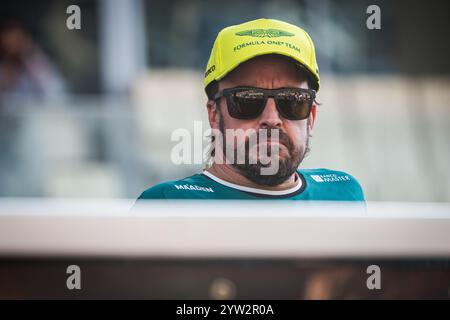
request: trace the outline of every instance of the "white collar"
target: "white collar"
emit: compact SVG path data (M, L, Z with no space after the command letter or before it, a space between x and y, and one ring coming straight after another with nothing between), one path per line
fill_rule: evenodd
M299 190L302 186L302 181L299 176L297 172L295 173L297 177L297 185L289 189L276 191L272 190L266 190L257 188L247 187L232 183L219 178L208 171L204 170L202 173L211 179L219 183L228 187L236 189L242 191L258 194L267 195L273 195L278 196L287 195L295 192Z

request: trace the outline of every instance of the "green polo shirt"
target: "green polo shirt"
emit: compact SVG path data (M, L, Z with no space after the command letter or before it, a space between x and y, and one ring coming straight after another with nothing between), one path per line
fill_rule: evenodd
M147 199L233 199L237 200L244 199L274 199L297 200L311 200L318 201L322 200L339 201L364 201L364 196L362 188L356 179L347 173L339 171L324 169L303 169L297 171L298 184L294 187L288 190L278 191L271 191L260 189L246 187L230 183L221 179L206 171L202 173L193 175L180 180L172 181L161 183L147 189L139 196L138 200Z

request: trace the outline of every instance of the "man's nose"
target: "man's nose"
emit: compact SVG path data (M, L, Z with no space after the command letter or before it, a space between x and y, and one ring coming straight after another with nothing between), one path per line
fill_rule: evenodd
M263 111L260 117L260 122L259 124L261 128L281 127L282 123L282 121L277 109L276 110L276 105L274 100L273 98L269 98Z

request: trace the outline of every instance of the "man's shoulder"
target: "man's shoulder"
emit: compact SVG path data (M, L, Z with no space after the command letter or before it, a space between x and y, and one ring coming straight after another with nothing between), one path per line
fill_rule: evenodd
M321 193L325 199L331 197L336 200L351 200L364 201L364 194L361 186L357 179L347 172L322 168L316 169L304 169L298 170L303 176L310 191L320 195Z
M189 198L190 193L185 192L188 191L196 191L200 192L209 193L213 192L213 189L207 183L208 179L201 174L196 174L183 178L184 179L169 181L160 183L147 189L139 196L138 200L145 199L158 199L181 198Z

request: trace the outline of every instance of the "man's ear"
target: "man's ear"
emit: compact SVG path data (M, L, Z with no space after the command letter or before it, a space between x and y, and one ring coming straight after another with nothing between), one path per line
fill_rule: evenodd
M313 128L316 117L316 103L313 103L311 111L309 118L309 129L312 130L312 128Z
M208 116L209 121L211 129L219 129L220 117L220 116L217 103L213 100L208 100L207 104Z

